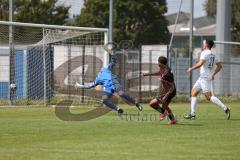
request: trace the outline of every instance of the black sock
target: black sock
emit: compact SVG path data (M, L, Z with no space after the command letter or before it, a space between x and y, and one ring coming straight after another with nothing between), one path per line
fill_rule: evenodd
M156 110L162 114L163 114L165 110L161 107L158 105L157 106Z
M170 112L168 116L170 120L174 120L175 119L173 114L171 113Z

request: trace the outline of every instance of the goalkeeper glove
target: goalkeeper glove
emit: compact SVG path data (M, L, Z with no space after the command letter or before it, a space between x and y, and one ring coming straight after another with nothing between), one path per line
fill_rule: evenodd
M78 88L83 88L85 86L76 82L74 86L75 86L76 90Z

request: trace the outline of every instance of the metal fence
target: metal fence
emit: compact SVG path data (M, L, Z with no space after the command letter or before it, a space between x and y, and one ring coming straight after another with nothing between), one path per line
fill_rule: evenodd
M107 29L66 27L54 26L46 26L31 24L0 22L0 102L5 105L9 103L9 99L13 99L15 104L25 105L30 104L42 104L40 105L55 104L60 100L65 99L74 99L78 103L100 102L102 93L101 87L97 87L93 90L75 89L74 84L76 81L82 83L91 83L96 77L101 70L108 62L108 55L104 49L103 45L107 42ZM169 50L167 45L143 45L136 48L123 46L119 44L116 53L118 62L114 71L123 87L123 89L135 98L139 100L153 97L157 94L160 82L157 76L143 77L138 75L144 72L154 72L158 70L157 60L159 56L164 56L168 57L170 66L174 74L178 94L189 95L190 87L190 75L184 71L189 67L189 58L182 53L189 50L180 47ZM213 51L220 59L223 65L223 69L218 75L214 84L215 94L223 96L240 96L240 71L240 45L235 43L217 43ZM12 53L9 49L9 25L13 25L14 34L13 38ZM202 48L194 48L193 63L197 62ZM193 71L193 85L199 75L199 71ZM10 62L10 56L14 58ZM16 84L16 88L10 84ZM11 77L13 81L10 82Z
M216 44L212 50L214 54L218 57L223 66L222 70L218 73L215 80L214 81L214 91L216 95L223 96L239 96L240 94L240 82L239 84L240 78L239 70L240 68L240 43L228 42L221 42L223 43L216 42ZM181 94L188 94L190 90L190 75L186 72L186 68L188 68L190 63L189 57L185 57L181 56L182 55L177 52L180 48L174 48L169 55L171 55L171 65L173 72L175 76L175 81L177 88L178 93ZM199 59L201 51L201 48L196 48L194 49L193 58L193 64L197 63ZM195 70L193 73L193 77L192 86L193 86L199 76L199 70Z

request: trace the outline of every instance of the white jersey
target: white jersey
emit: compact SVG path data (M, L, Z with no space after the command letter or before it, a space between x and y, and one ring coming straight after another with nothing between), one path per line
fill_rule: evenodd
M212 73L217 62L218 63L219 61L215 55L213 54L212 54L211 50L205 50L201 52L200 60L204 60L206 62L201 66L200 71L200 78L206 79L207 80L211 80L212 76Z

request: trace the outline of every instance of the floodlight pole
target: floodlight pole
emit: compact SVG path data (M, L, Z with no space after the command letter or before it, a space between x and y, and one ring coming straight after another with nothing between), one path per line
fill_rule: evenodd
M106 43L104 44L111 43L113 42L112 38L113 40L112 32L113 34L113 0L109 0L109 25L108 32L106 32L107 34L107 38L105 34L105 40L108 40L104 42ZM104 62L104 66L105 66L110 63L110 56L105 50Z
M189 57L190 61L189 66L191 67L193 63L193 25L194 9L194 0L190 0L190 6L191 10L190 17L190 28L189 43ZM191 97L192 81L192 73L190 73L190 84L189 88L190 86L189 91L190 97Z
M112 37L113 30L113 0L109 0L109 31L108 35L109 33L108 38L108 42L110 42L110 43L114 41L112 40L113 36Z
M9 73L10 71L9 76L9 96L11 104L12 106L13 104L14 97L15 93L15 90L12 90L10 87L11 84L15 84L15 56L13 46L13 26L11 25L9 25ZM12 22L13 20L13 0L9 0L9 22Z
M216 27L216 40L219 41L231 41L231 15L232 17L231 7L232 1L230 0L217 0L217 8ZM227 95L231 94L231 81L229 77L231 77L231 68L228 64L222 68L222 70L218 75L215 83L215 93L219 95ZM224 61L229 62L230 60L230 47L226 43L224 44L216 44L216 52L222 63Z
M46 106L47 106L47 101L46 103L47 97L46 99L47 93L47 88L46 84L47 86L46 79L46 60L45 45L45 30L44 28L42 29L43 35L42 33L43 39L42 50L43 58L42 56L43 60L43 105Z
M174 30L173 30L170 41L168 48L168 53L167 51L168 55L169 66L171 69L171 62L172 64L171 55L171 48L173 40L177 25L179 19L179 15L181 11L182 1L182 0L180 1L180 5L178 11L177 16L175 20Z

